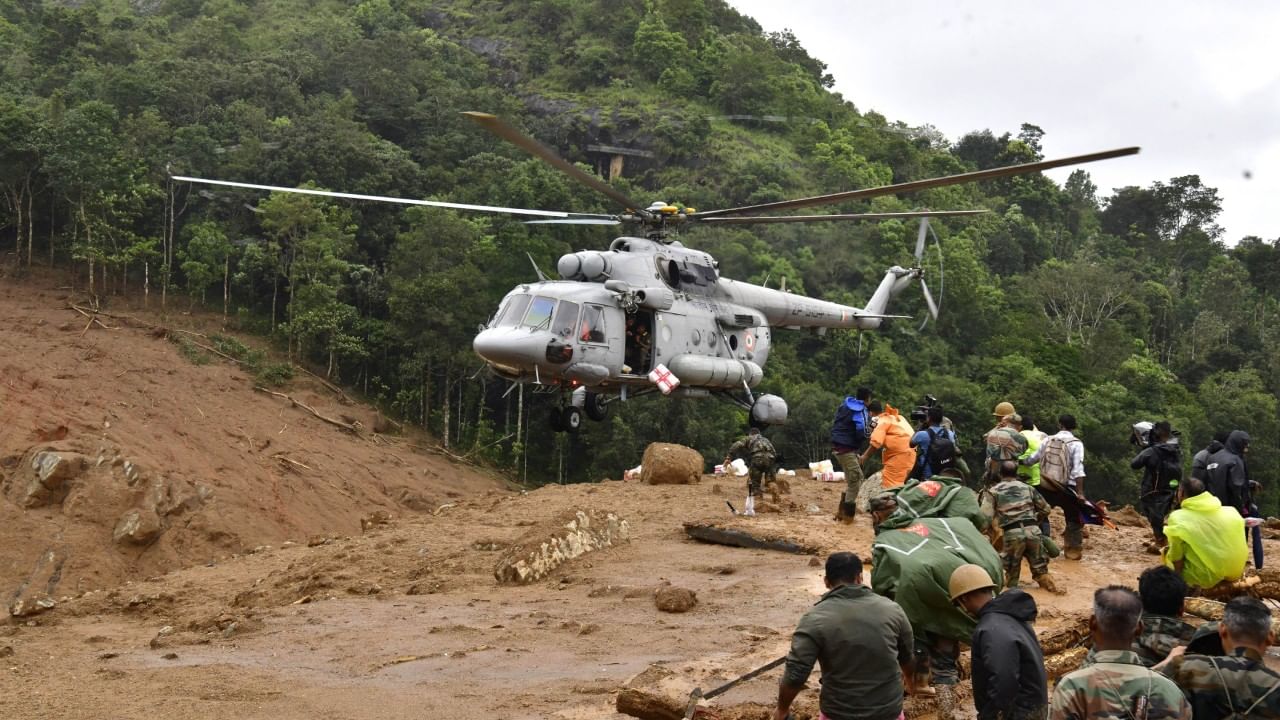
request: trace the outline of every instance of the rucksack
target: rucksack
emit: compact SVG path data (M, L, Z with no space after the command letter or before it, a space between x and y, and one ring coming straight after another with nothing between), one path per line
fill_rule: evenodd
M851 419L855 432L855 437L870 437L872 431L869 413L865 404L861 401L856 399L852 402L847 404L851 411Z
M1068 485L1070 469L1070 456L1068 450L1068 441L1055 437L1049 437L1041 447L1041 453L1039 462L1041 478L1058 484L1064 487ZM1072 440L1073 444L1080 440Z
M1181 455L1177 448L1165 446L1156 449L1157 457L1153 491L1165 491L1178 485L1182 477Z
M933 474L937 474L944 470L955 467L957 451L952 435L945 430L936 433L931 427L927 431L930 440L926 457L927 462Z
M770 440L761 434L753 437L750 443L748 449L753 458L758 453L766 453L771 456L776 456L776 449Z

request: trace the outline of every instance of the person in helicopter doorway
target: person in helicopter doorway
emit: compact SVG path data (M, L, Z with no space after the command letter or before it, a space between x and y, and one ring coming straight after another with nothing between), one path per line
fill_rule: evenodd
M773 479L777 454L772 442L763 436L758 428L752 427L745 438L740 439L731 446L725 456L724 463L727 467L734 457L742 457L747 461L749 470L748 495L743 514L749 516L754 516L755 499L763 497L763 488L766 481Z
M652 340L645 318L636 313L626 315L626 325L625 362L631 369L631 373L642 374L649 372L649 363Z

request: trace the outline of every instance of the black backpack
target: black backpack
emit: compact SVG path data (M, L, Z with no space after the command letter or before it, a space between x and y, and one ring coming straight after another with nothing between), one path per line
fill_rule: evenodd
M1180 449L1175 446L1164 445L1156 447L1156 463L1153 492L1168 492L1176 488L1182 478L1182 466Z
M951 435L946 431L937 432L931 428L927 429L930 440L926 457L929 466L934 475L944 470L954 468L956 463L957 449Z

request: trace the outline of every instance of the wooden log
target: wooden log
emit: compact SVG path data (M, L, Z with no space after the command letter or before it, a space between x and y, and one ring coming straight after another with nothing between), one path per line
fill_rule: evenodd
M741 530L700 523L684 523L686 535L698 541L751 549L764 549L799 554L817 554L819 549L804 545L789 539L760 536Z
M1039 639L1045 657L1058 654L1070 649L1087 644L1090 635L1089 626L1089 614L1082 613L1069 618L1063 626L1040 634Z
M1046 671L1050 680L1058 678L1078 669L1088 654L1088 647L1075 647L1057 654L1046 657L1045 662Z

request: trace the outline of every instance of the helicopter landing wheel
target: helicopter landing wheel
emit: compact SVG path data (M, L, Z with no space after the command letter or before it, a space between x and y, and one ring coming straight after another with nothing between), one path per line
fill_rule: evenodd
M583 421L583 414L580 408L573 406L567 406L560 411L560 429L566 432L573 434L578 433L581 428Z
M605 399L602 394L591 392L587 392L585 398L584 409L588 418L596 422L604 421L608 418L609 412L609 405L605 403Z

